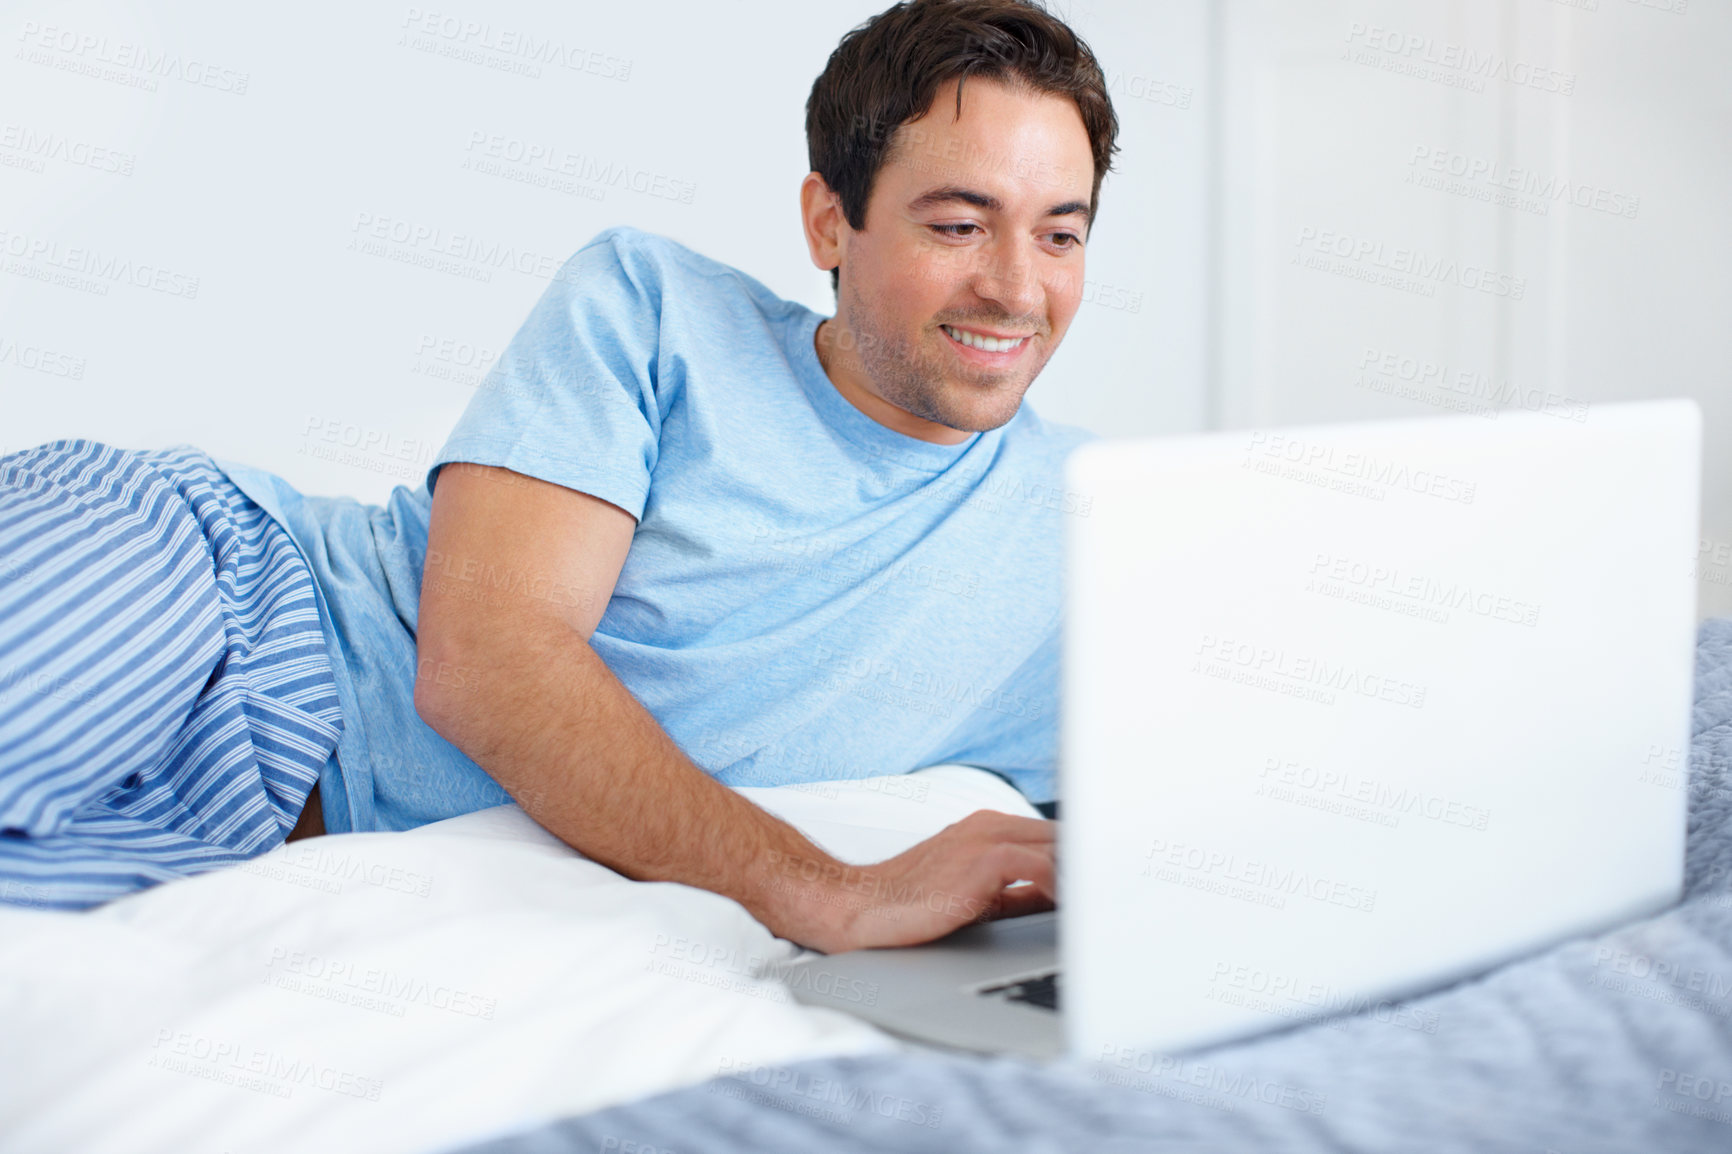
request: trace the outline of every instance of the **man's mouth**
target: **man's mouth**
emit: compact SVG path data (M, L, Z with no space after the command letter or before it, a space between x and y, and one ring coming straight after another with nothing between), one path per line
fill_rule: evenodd
M1028 343L1029 334L1013 336L995 336L950 325L940 325L941 329L955 342L969 348L991 354L1003 355L1017 352Z

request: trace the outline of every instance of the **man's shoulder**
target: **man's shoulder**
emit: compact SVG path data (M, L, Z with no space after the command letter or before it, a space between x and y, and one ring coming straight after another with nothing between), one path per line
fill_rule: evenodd
M662 286L672 284L694 287L701 281L703 293L750 297L762 310L777 311L799 307L779 297L755 278L737 268L708 256L669 236L626 225L617 225L601 230L574 254L569 264L576 265L595 249L609 251L628 277L646 288L659 291Z
M578 250L580 254L593 248L608 246L622 256L629 256L639 261L672 262L706 262L725 268L673 238L628 225L615 225L601 230Z

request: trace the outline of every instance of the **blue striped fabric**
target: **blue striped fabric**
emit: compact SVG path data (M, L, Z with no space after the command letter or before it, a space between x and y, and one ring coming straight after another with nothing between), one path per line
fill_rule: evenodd
M59 440L0 458L0 901L40 907L79 909L168 880L251 858L284 842L341 735L343 719L309 568L289 536L196 448L128 452L87 440Z

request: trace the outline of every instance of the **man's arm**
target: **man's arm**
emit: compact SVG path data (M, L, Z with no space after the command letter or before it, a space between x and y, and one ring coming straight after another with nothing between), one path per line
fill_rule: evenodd
M585 855L634 879L683 882L734 898L777 935L824 951L928 941L972 920L1049 908L1055 895L1052 823L982 810L890 861L869 867L845 867L788 825L717 782L689 760L588 644L617 582L636 526L632 515L600 499L504 469L453 463L442 468L435 490L420 605L415 706L422 719L486 770L536 821ZM1034 884L1006 891L1019 878Z

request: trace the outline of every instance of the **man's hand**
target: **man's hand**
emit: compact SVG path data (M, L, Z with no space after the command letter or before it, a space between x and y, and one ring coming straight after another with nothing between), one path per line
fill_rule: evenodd
M967 924L1053 909L1057 898L1054 855L1057 823L981 809L896 857L875 865L856 866L780 853L767 854L767 887L788 902L802 944L831 953L860 948L912 945L943 936ZM801 922L804 916L817 919L809 927Z

